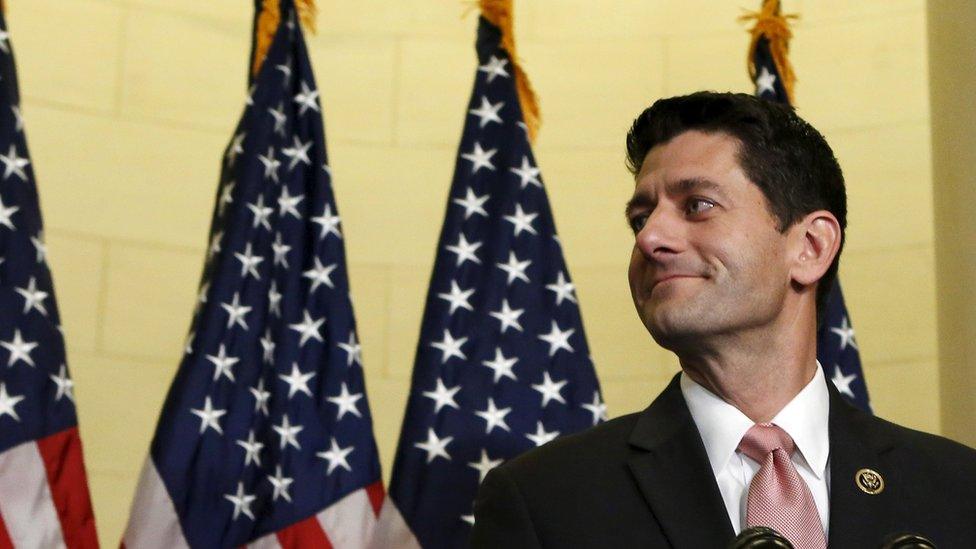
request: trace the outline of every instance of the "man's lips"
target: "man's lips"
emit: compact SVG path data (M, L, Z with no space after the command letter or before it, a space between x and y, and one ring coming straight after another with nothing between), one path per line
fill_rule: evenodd
M702 275L692 274L667 274L669 275L658 276L653 279L651 285L651 290L658 285L658 284L672 280L678 279L689 278L702 278Z

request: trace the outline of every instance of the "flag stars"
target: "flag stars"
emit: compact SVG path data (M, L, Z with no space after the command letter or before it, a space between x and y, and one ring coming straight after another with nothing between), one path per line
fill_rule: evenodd
M465 209L464 218L466 221L472 215L477 214L488 218L488 212L482 207L491 196L487 194L479 196L474 193L471 187L467 187L465 198L461 199L457 198L452 199L452 202L461 206Z
M49 378L56 384L57 388L55 399L55 401L59 401L66 396L70 402L74 402L73 388L74 384L67 374L66 365L62 364L57 375L49 374Z
M509 258L507 263L496 263L496 266L507 273L507 285L511 285L516 279L522 280L527 283L531 281L525 272L532 260L519 261L514 251L510 251Z
M472 152L468 153L464 153L460 156L466 160L472 162L472 174L476 173L482 168L486 168L492 172L496 169L490 159L497 153L497 149L483 150L479 142L475 142Z
M308 155L309 150L314 141L302 142L298 136L294 134L293 139L293 145L282 149L282 152L289 160L288 170L291 171L300 163L311 166L311 161Z
M445 364L450 358L455 357L459 358L463 360L467 360L466 356L461 349L464 344L468 341L468 337L463 337L456 339L453 337L448 329L443 329L443 340L431 342L430 346L442 351L441 364Z
M560 433L557 431L549 432L545 431L544 427L541 421L537 421L537 428L535 433L529 433L524 436L534 443L537 447L553 440L558 437Z
M504 121L500 118L499 113L500 109L504 106L505 102L500 102L496 104L492 104L486 96L481 96L481 105L476 109L470 109L469 113L479 117L479 128L483 128L488 124L492 122L501 124Z
M845 315L842 319L840 327L834 327L830 328L830 331L836 334L840 337L840 350L844 351L849 344L854 350L858 350L857 344L855 338L855 333L853 328L850 324L848 319Z
M351 472L352 469L347 460L348 455L354 450L353 445L342 449L335 438L331 437L330 446L329 450L316 453L316 456L328 461L326 474L331 475L339 467Z
M269 416L268 401L271 395L271 392L265 390L264 383L264 378L258 380L257 386L249 388L249 390L255 398L255 413L261 411L265 416Z
M233 136L232 141L229 145L225 154L225 159L226 157L229 166L234 166L239 155L244 152L243 146L243 142L246 136L246 132L242 132Z
M317 102L319 94L318 90L310 88L306 82L304 81L300 82L301 89L300 93L296 94L293 99L294 103L299 104L299 116L304 115L306 111L310 109L317 112L320 110Z
M592 419L593 425L597 425L602 420L607 420L607 408L601 399L598 391L594 391L593 399L591 403L586 403L581 406L592 414Z
M509 172L516 174L520 180L520 189L525 189L529 184L542 188L542 184L539 178L541 172L539 168L533 166L528 157L524 155L520 167L513 167L509 168Z
M0 154L0 160L4 165L3 181L6 181L11 175L15 175L23 181L27 182L27 177L24 168L30 164L30 160L26 157L19 157L17 151L16 144L11 144L6 155Z
M554 400L563 404L567 404L561 393L561 389L569 382L565 380L558 382L554 382L551 378L548 372L543 372L544 378L541 384L533 384L532 388L540 393L542 397L542 408L546 407L550 401Z
M476 255L476 251L482 246L482 242L468 242L463 233L459 235L458 243L455 245L446 245L445 249L457 255L456 262L456 267L461 267L467 260L477 264L481 264L481 260Z
M248 243L243 254L235 252L235 257L242 263L241 272L241 276L245 278L249 275L254 277L255 279L260 280L260 276L256 267L265 259L261 256L253 255L252 244Z
M770 72L766 66L762 66L760 72L755 81L757 89L756 94L761 95L764 93L776 94L774 85L776 80L776 75Z
M273 146L269 146L267 155L258 155L258 159L263 165L265 170L264 173L264 177L272 179L275 183L279 183L278 172L281 163L275 156Z
M280 440L280 449L283 450L288 446L292 446L301 451L301 446L297 440L297 436L304 428L300 425L291 425L288 418L287 414L284 414L281 425L272 425L273 430L278 433Z
M231 303L221 303L221 306L228 314L227 330L231 329L234 325L238 325L247 331L249 328L245 320L245 315L252 310L252 307L241 305L239 292L235 292Z
M455 396L460 390L460 386L449 388L444 384L442 380L438 377L435 389L432 391L424 391L422 395L433 400L435 404L435 409L434 413L437 414L445 405L459 410L459 406L455 400Z
M501 333L504 334L509 327L513 328L520 332L524 330L519 322L519 318L525 311L525 309L511 309L508 303L507 299L503 299L501 310L489 312L489 315L499 320L501 324Z
M326 203L322 216L311 217L311 221L319 225L321 229L319 239L323 240L330 234L334 234L337 238L341 239L342 235L339 227L341 220L339 215L333 215L331 204Z
M493 460L489 458L485 449L481 449L481 459L477 462L472 462L468 463L468 466L478 471L479 475L479 484L484 481L485 477L490 470L499 465L505 460L499 459Z
M274 256L273 261L273 265L276 266L281 265L286 269L290 268L287 261L287 254L293 247L283 243L281 234L280 232L276 234L276 240L271 244Z
M268 299L268 307L269 313L280 317L282 313L281 312L280 305L282 298L282 294L277 291L277 286L276 281L273 280L269 288Z
M238 482L236 494L225 494L224 498L231 502L234 506L233 516L232 519L236 520L242 513L253 521L255 518L251 510L251 504L257 499L255 495L245 493L243 485L243 482Z
M538 213L528 213L524 212L520 204L516 204L514 214L503 216L503 218L513 224L514 237L517 237L524 231L534 235L538 234L532 225L532 223L537 216L538 218Z
M8 341L0 341L0 345L9 352L9 356L7 364L8 367L12 366L19 361L23 361L33 368L36 365L30 355L33 350L38 347L38 343L24 340L19 329L15 329L14 335L12 339Z
M279 102L277 109L268 108L267 112L272 115L274 122L274 132L283 136L285 135L285 125L287 120L287 116L284 112L284 104ZM269 156L273 156L273 149L269 148ZM277 169L277 161L275 161L275 169ZM273 178L277 183L277 175ZM267 178L267 172L265 176Z
M17 206L5 206L0 196L0 225L5 226L11 230L17 230L12 220L12 215L21 209Z
M475 411L475 415L479 416L486 421L486 434L490 434L496 427L507 431L511 431L504 418L511 412L512 408L497 408L492 398L488 398L487 409L480 411Z
M469 301L470 297L474 294L475 290L473 289L462 290L454 279L451 282L451 289L449 293L437 293L438 297L446 301L450 304L450 308L449 315L453 315L458 308L462 308L473 311L474 310Z
M20 294L25 300L25 305L22 314L26 314L35 309L43 315L47 317L47 312L42 301L50 294L37 289L36 281L36 277L30 277L27 287L21 288L15 288L16 292Z
M9 394L6 387L6 383L0 383L0 417L8 415L19 422L20 420L15 408L18 403L25 399L23 396Z
M253 461L258 467L262 466L259 453L264 446L264 444L256 440L254 431L250 429L247 440L237 440L236 444L244 448L246 453L244 467L246 467Z
M571 336L575 333L575 329L560 330L555 320L551 320L551 329L549 333L536 336L541 340L546 341L549 345L549 357L554 356L558 351L562 349L571 353L575 351L568 341Z
M428 428L427 441L415 443L414 447L421 449L427 453L426 463L430 464L436 457L441 457L449 461L452 459L446 449L449 444L453 441L453 437L449 436L442 438L438 437L433 428Z
M272 502L275 502L280 497L291 504L292 500L288 491L290 486L294 481L294 479L283 475L282 469L280 465L277 465L275 471L275 475L267 475L267 479L272 485L273 489L272 498Z
M11 105L11 110L15 118L15 130L19 133L21 133L24 127L24 122L22 114L19 105ZM1 31L0 33L7 34Z
M494 360L488 361L482 361L482 365L492 369L494 373L493 383L498 383L502 377L507 377L517 382L517 378L513 371L513 367L518 361L518 357L506 358L499 347L496 347Z
M290 374L277 376L288 385L288 398L291 399L295 394L301 392L312 398L312 393L308 386L308 382L316 375L314 372L306 373L302 373L296 363L293 364Z
M290 215L301 221L302 217L296 206L304 199L304 194L295 195L295 196L290 195L287 187L283 187L281 194L277 201L279 206L279 216L284 217Z
M254 216L252 229L261 226L270 231L271 227L268 219L273 210L274 209L265 205L265 204L263 195L259 195L255 203L248 203L247 206Z
M347 342L340 342L336 344L339 348L347 353L347 367L351 367L354 363L361 365L362 363L362 350L361 346L357 341L355 332L350 332L349 338Z
M262 347L262 359L264 363L270 364L274 364L274 353L276 346L276 344L271 336L270 329L270 325L266 329L264 334L260 340L260 343Z
M338 266L337 264L323 265L318 257L314 257L315 264L313 268L303 272L302 276L311 280L311 284L310 293L314 293L317 288L323 284L330 288L334 288L334 284L331 279L331 274Z
M336 396L327 398L328 401L338 406L337 417L337 421L342 419L347 412L357 417L362 417L361 413L358 409L357 402L364 397L362 393L349 393L346 383L342 383L341 387L340 394Z
M493 54L490 58L489 62L478 67L478 72L483 72L487 74L487 80L489 83L493 81L495 77L500 76L504 78L508 78L511 75L504 69L509 60L497 58Z
M289 328L296 331L300 334L300 338L299 347L303 347L309 339L314 339L320 342L324 342L319 330L325 321L325 317L315 319L309 315L308 310L303 310L303 320L299 323L289 324Z
M851 388L851 383L857 378L857 374L844 375L839 366L840 365L835 365L835 369L834 374L831 380L839 392L852 398L855 398L855 394Z
M575 289L575 285L567 280L564 272L560 271L557 276L557 280L554 283L546 285L546 289L554 292L556 297L556 306L561 305L564 299L569 301L575 304L577 301L574 293Z
M219 419L228 412L225 410L217 409L213 407L210 396L206 396L203 409L191 409L191 412L199 417L201 422L199 433L204 434L207 429L213 429L219 434L223 435L222 429L219 423Z
M44 262L46 258L47 249L44 242L43 233L39 231L37 236L32 236L30 239L35 248L36 252L36 262L39 264Z
M217 355L206 355L206 357L214 366L214 370L213 381L217 381L222 376L226 377L232 382L236 381L231 370L232 366L241 360L237 357L227 356L225 344L221 344Z

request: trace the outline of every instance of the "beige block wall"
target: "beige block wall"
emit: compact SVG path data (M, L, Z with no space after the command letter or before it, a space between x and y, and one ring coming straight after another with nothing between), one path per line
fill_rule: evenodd
M47 226L51 260L64 323L101 539L109 546L118 540L160 405L177 364L195 296L221 154L243 105L251 12L248 0L15 0L8 3L7 17L22 76L23 108ZM343 215L353 295L363 341L365 366L384 471L389 473L406 397L423 302L474 69L474 16L456 1L320 0L319 33L308 41L322 95L338 203ZM612 416L642 409L676 371L676 359L651 341L633 313L624 273L632 241L620 214L633 185L624 169L622 139L633 117L657 97L705 88L749 91L744 59L748 38L735 19L759 0L618 0L606 3L577 0L517 0L517 32L521 53L539 94L545 122L536 149L579 296L591 347ZM841 274L877 414L917 428L940 432L927 70L926 15L923 0L783 0L787 11L799 11L792 57L798 73L799 111L827 134L849 178L850 239Z

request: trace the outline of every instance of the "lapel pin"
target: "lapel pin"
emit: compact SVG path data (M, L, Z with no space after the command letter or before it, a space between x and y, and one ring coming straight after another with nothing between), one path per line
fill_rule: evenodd
M868 468L862 468L857 471L855 475L855 483L860 490L870 495L876 495L880 493L884 490L885 485L883 477L877 472Z

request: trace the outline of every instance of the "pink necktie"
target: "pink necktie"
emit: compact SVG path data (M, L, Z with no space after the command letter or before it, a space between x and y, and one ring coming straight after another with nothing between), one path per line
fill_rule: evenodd
M762 423L752 426L743 437L738 447L740 451L761 465L749 487L747 507L747 526L764 526L771 527L789 540L798 549L826 549L826 541L818 511L809 488L799 475L791 460L791 456L795 448L794 441L782 428L769 423Z

